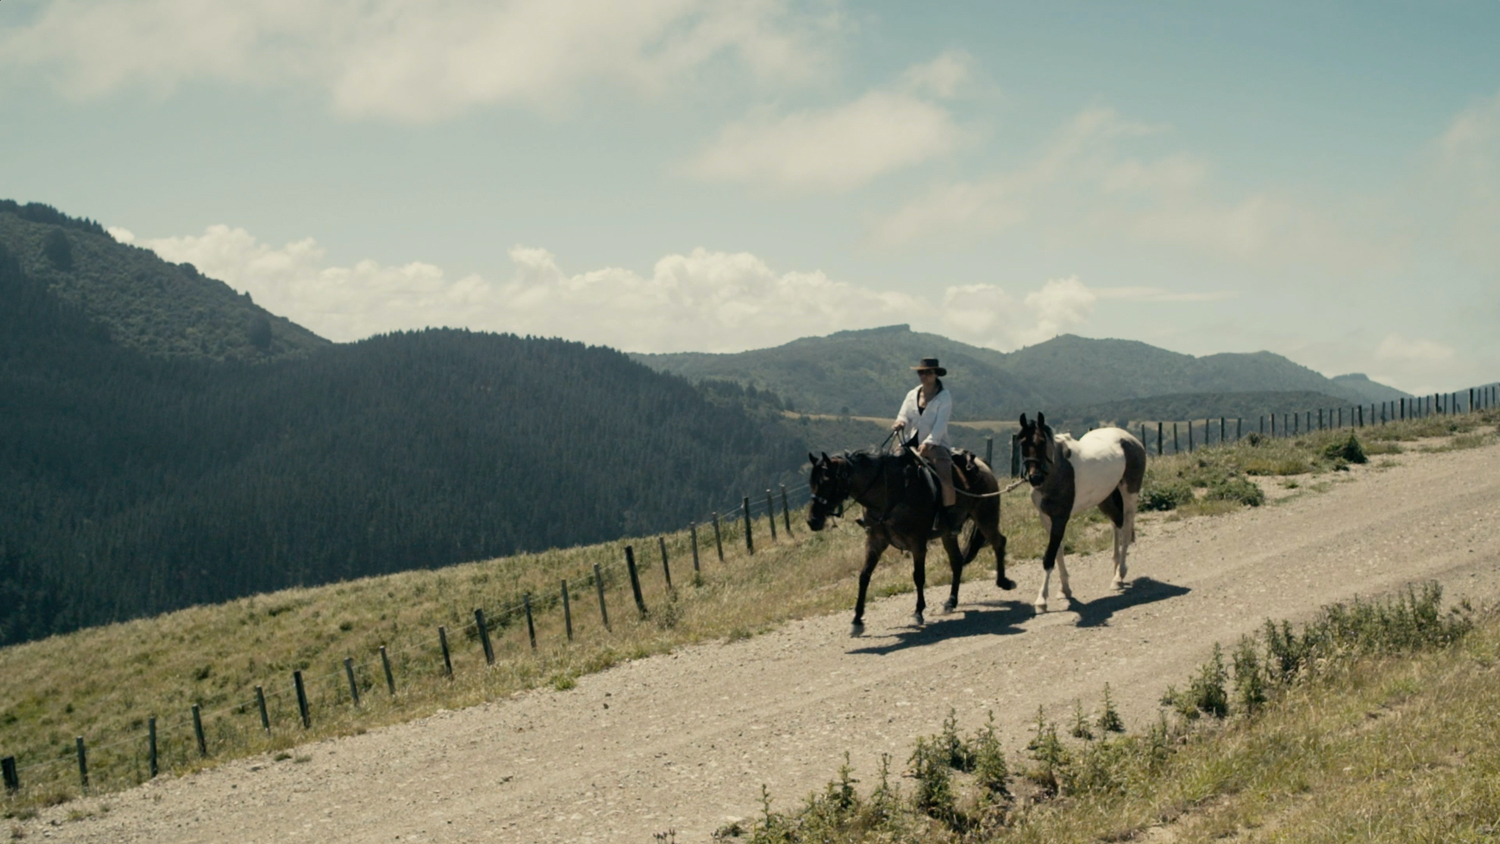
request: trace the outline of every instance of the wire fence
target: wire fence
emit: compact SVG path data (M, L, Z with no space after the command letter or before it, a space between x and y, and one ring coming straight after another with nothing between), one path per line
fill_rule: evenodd
M452 642L480 644L487 666L498 661L493 634L509 637L507 655L537 653L544 643L538 641L537 620L545 616L554 623L562 615L563 648L574 641L575 621L591 611L582 607L597 602L598 630L612 631L612 618L644 618L650 613L642 586L642 571L659 566L665 589L672 590L672 565L693 565L693 577L701 577L704 559L726 561L726 548L754 555L757 533L775 542L798 535L791 513L807 505L811 494L805 482L744 495L738 507L692 520L683 532L656 535L655 548L625 545L623 559L604 560L554 575L560 584L555 592L513 594L422 637L386 644L356 660L352 655L322 673L270 679L211 709L195 704L161 722L155 714L135 721L144 728L100 739L78 735L70 746L47 758L0 757L6 794L11 799L40 782L55 793L67 791L66 781L76 769L76 788L81 794L131 787L165 772L187 770L225 748L247 744L246 736L257 732L267 738L288 723L308 731L314 721L355 714L378 698L383 685L387 699L395 699L402 684L437 676L454 677ZM1500 385L1493 384L1458 392L1281 414L1258 416L1253 434L1272 437L1295 436L1316 430L1354 428L1500 407ZM1157 422L1155 436L1140 422L1141 441L1157 454L1189 453L1199 446L1236 442L1248 435L1243 417ZM1019 451L1011 437L1010 475L1019 475ZM628 582L632 604L610 606L610 597L617 599ZM993 438L986 436L985 459L993 467ZM526 639L519 639L523 619Z
M6 796L10 798L44 787L48 799L128 788L167 772L189 769L214 755L216 749L247 745L247 735L259 732L266 739L289 723L307 732L314 720L356 713L382 693L395 699L400 685L437 676L454 677L454 647L476 642L482 648L486 666L493 666L501 656L494 636L525 628L524 644L511 643L508 655L536 653L548 642L538 642L537 621L562 614L563 647L574 640L574 619L592 611L606 633L623 617L642 620L650 613L642 586L645 570L658 568L666 589L672 589L671 565L691 565L694 577L701 577L704 560L726 561L726 552L754 554L757 536L776 542L797 535L792 513L808 504L811 493L805 483L743 496L740 505L725 511L713 511L689 523L684 531L656 535L656 547L625 545L623 559L605 560L557 573L558 591L545 594L523 592L474 610L473 615L439 627L430 636L386 644L358 659L351 656L321 673L292 672L292 676L267 681L209 709L196 704L165 719L152 715L136 720L143 728L108 737L75 736L65 752L23 760L8 755L0 759ZM631 604L610 606L629 582Z

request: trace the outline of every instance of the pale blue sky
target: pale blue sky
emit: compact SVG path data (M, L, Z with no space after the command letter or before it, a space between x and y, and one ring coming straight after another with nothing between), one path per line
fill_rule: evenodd
M138 0L126 2L0 0L0 197L49 203L251 292L258 302L336 340L438 324L562 337L641 351L731 351L892 322L1006 350L1064 333L1136 339L1190 354L1270 349L1330 375L1356 370L1415 393L1500 379L1500 3L1277 3L711 3L688 0L559 3Z

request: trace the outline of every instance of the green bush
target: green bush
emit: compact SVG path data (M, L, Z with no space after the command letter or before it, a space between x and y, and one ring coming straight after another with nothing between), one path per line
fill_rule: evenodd
M1365 451L1355 434L1351 431L1346 440L1335 440L1323 449L1323 458L1330 460L1342 460L1348 463L1361 464L1367 463L1368 459Z
M1264 503L1264 492L1259 486L1242 477L1232 477L1210 484L1205 495L1205 500L1220 500L1233 501L1253 507L1259 506Z
M1144 511L1165 511L1175 509L1194 500L1192 488L1184 481L1174 479L1159 483L1150 483L1142 491L1137 508Z

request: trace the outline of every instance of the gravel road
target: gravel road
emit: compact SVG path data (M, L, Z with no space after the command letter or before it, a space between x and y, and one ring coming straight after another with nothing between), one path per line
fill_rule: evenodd
M1132 730L1155 720L1158 698L1168 683L1181 685L1219 642L1229 646L1271 618L1306 619L1323 605L1435 578L1448 598L1500 599L1500 445L1465 451L1380 458L1388 468L1357 467L1323 492L1304 492L1277 504L1214 518L1142 520L1131 558L1131 589L1112 593L1108 554L1072 558L1074 601L1040 617L1029 608L1040 582L1040 563L1020 560L1010 568L1019 588L1006 594L981 581L964 587L965 602L950 616L933 615L925 630L909 629L910 594L874 602L867 612L867 637L848 639L849 612L808 619L747 640L698 646L617 666L560 693L549 689L299 749L305 760L242 759L189 777L161 779L124 793L73 801L16 826L31 840L94 842L650 842L671 829L680 844L705 842L728 821L756 817L763 783L778 808L790 808L834 777L846 753L866 792L884 752L900 770L916 737L936 733L952 708L964 733L981 726L991 710L1013 753L1023 745L1040 704L1058 721L1071 715L1075 699L1094 707L1105 683ZM943 589L933 588L928 604L940 605Z

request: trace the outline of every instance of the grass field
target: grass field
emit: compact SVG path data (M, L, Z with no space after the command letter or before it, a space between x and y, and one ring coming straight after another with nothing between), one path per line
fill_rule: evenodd
M764 514L754 523L756 554L746 553L742 522L725 520L721 563L708 526L698 526L699 571L694 571L688 531L663 536L675 588L666 586L657 536L274 593L70 634L0 650L0 756L15 756L23 788L3 803L8 816L68 800L80 792L76 739L85 738L92 791L130 788L148 777L148 719L156 717L160 770L172 775L259 752L287 752L304 741L353 733L546 685L566 690L583 674L688 644L753 636L794 618L852 610L864 535L851 521L857 510L837 529L811 534L794 511L790 536L777 512L778 539L771 540ZM1256 503L1245 478L1263 474L1294 475L1307 491L1309 478L1339 478L1348 430L1199 450L1150 461L1146 493L1177 485L1168 518L1202 517ZM1366 452L1473 447L1495 439L1494 412L1362 428L1357 435ZM1004 499L1003 522L1013 562L1039 557L1045 539L1022 489ZM872 583L873 595L889 595L911 590L909 563L890 551ZM1068 544L1077 553L1108 547L1108 527L1096 513L1071 523ZM647 614L637 613L623 559L626 544L634 546ZM311 728L301 726L292 672L303 672L309 699ZM483 609L496 660L486 665L474 609ZM569 584L574 639L567 640L561 596L562 580ZM601 618L593 566L599 566L611 625L606 630ZM200 706L207 754L200 756L190 713ZM992 578L990 555L983 553L965 577ZM521 600L530 594L537 647L532 649ZM454 672L445 673L438 627L446 628ZM272 730L262 730L255 687L263 688ZM343 662L350 659L361 703L354 706ZM385 647L397 690L389 693L379 653ZM930 583L946 583L946 566L929 566Z

